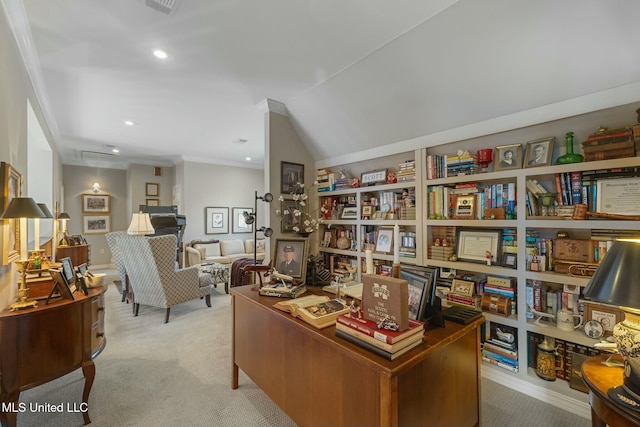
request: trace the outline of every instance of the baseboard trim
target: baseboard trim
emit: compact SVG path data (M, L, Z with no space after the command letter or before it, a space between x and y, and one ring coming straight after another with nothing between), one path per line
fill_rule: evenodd
M495 382L562 409L574 414L590 420L591 418L591 412L589 404L575 399L565 395L531 383L520 379L491 367L483 366L481 372L483 377Z

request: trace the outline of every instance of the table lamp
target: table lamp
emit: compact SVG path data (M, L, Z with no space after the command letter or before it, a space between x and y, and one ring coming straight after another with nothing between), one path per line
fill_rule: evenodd
M62 238L59 242L59 246L68 246L68 240L66 236L67 228L66 224L70 217L67 212L62 212L60 213L59 213L56 219L60 221L62 226L61 225L62 231Z
M146 235L156 233L151 223L149 213L138 212L140 213L133 213L130 225L127 231L127 234L132 235Z
M32 198L25 198L17 197L12 199L7 208L0 216L0 219L18 219L26 221L27 218L45 218L45 215ZM35 307L38 303L35 301L27 301L28 297L28 290L26 286L26 271L29 260L14 261L21 271L21 280L18 292L19 301L10 306L11 312L22 308Z
M612 388L608 391L609 396L615 401L629 408L640 411L640 283L640 240L625 240L617 240L608 251L585 288L583 295L587 299L609 304L619 306L624 313L624 319L613 327L613 335L618 351L623 357L625 367L623 385Z

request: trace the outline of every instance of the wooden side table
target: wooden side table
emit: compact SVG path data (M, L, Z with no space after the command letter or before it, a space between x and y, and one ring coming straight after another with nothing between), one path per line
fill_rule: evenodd
M618 386L623 383L623 373L624 369L621 367L610 367L602 364L610 355L602 355L589 358L582 364L582 371L583 379L589 389L589 400L591 408L592 424L593 427L604 427L607 425L611 427L634 426L640 426L640 413L621 406L612 401L609 397L607 393L610 388ZM622 361L621 356L615 356L615 360Z

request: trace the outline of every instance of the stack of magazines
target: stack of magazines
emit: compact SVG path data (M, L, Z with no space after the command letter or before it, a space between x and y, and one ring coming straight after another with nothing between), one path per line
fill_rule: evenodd
M382 328L378 328L378 323L362 318L356 318L352 317L348 314L341 314L336 319L336 328L335 335L368 350L388 360L394 360L414 348L422 344L424 335L424 322L413 320L409 320L409 328L402 331L395 331Z

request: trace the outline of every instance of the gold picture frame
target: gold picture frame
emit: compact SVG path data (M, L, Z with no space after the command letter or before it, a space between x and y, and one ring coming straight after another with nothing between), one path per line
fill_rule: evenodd
M14 261L20 259L20 249L21 243L20 224L18 219L7 219L2 222L4 225L0 231L2 239L2 248L1 265L7 265ZM2 180L2 193L0 201L0 207L4 212L13 198L22 196L22 177L20 173L8 163L0 162L0 176Z
M454 211L454 219L475 219L475 195L458 195L455 202Z
M96 213L103 214L109 214L111 210L110 205L111 207L111 196L107 194L92 194L82 194L82 212L86 214L92 214Z

